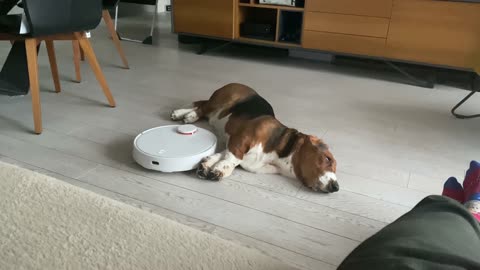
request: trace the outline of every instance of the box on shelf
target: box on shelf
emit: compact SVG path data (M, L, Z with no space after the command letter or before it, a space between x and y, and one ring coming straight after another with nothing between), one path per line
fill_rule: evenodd
M262 4L280 5L292 6L296 6L296 0L259 0L259 3Z

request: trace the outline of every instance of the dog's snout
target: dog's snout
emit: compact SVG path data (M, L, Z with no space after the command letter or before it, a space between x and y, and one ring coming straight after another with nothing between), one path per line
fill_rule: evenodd
M339 191L339 185L337 181L335 181L331 180L330 182L329 180L328 188L329 192L335 192Z

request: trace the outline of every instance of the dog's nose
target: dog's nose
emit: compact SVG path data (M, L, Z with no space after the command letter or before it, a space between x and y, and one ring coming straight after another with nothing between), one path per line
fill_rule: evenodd
M339 191L339 185L337 181L336 181L330 180L332 181L329 181L328 187L327 187L330 193L331 191L331 193Z

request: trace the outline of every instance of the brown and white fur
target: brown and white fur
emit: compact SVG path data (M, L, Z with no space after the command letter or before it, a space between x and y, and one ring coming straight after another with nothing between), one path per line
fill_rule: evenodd
M193 108L184 108L173 111L171 115L172 120L178 121L182 120L186 123L193 123L201 119L208 119L209 122L226 141L227 146L224 152L215 154L204 159L197 169L197 176L203 179L213 180L217 181L231 175L234 169L239 166L250 172L261 173L280 174L298 179L306 186L315 191L329 192L335 192L339 190L336 174L336 161L326 145L317 137L303 134L294 129L288 128L279 122L275 117L271 105L256 92L247 86L240 84L229 84L214 92L209 100L193 102Z

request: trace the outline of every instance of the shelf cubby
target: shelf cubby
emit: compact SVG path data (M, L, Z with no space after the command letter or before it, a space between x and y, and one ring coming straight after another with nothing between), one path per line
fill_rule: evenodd
M296 11L280 10L279 15L278 34L277 41L283 43L301 44L301 38L303 19L303 12Z
M263 40L272 41L276 41L277 14L278 13L276 9L271 9L258 7L248 6L239 6L238 12L239 36L243 38Z

